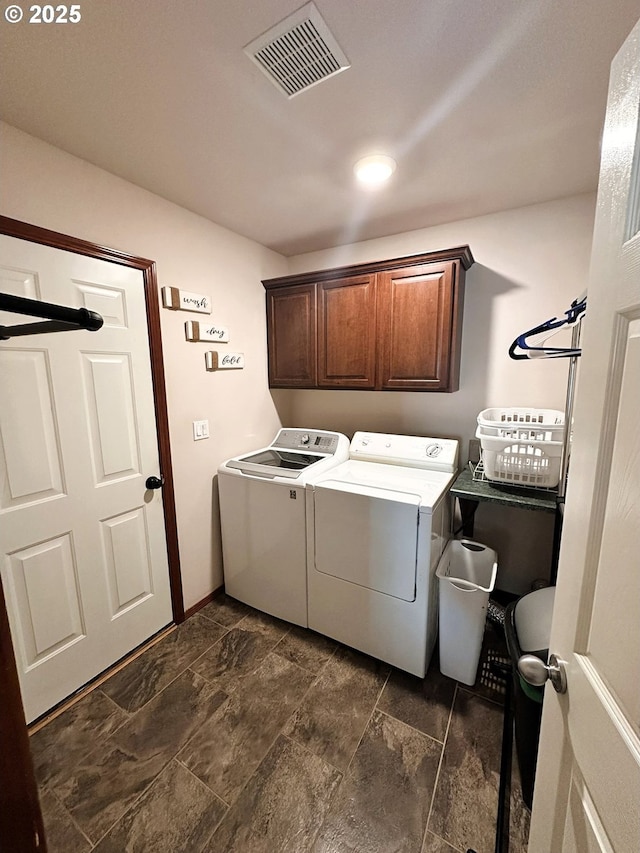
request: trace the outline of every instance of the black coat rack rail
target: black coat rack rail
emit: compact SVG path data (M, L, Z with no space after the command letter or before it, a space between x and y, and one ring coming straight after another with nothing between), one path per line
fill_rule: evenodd
M44 322L20 324L10 326L0 325L0 340L8 340L15 337L83 329L95 332L103 326L103 318L97 313L85 308L72 308L4 293L0 293L0 310L13 313L44 318Z

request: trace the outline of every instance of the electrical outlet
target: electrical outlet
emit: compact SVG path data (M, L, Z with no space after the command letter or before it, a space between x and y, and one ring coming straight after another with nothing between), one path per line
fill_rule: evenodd
M201 420L197 421L193 421L193 437L194 441L196 441L209 438L209 424L208 420Z

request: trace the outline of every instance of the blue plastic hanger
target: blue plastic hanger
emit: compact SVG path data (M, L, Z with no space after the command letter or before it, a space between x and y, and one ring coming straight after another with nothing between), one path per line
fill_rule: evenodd
M540 325L533 328L517 337L509 349L509 356L515 360L535 358L551 358L581 356L581 348L569 347L548 346L544 343L560 330L573 326L581 320L586 310L587 299L586 294L572 302L563 319L553 318Z

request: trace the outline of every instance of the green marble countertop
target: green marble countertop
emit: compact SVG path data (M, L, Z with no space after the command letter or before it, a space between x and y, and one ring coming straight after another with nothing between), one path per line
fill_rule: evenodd
M477 481L473 479L471 470L467 466L459 475L451 488L451 493L456 497L473 501L484 501L518 508L556 513L557 496L555 492L539 490L526 490L516 487L495 484L488 481Z

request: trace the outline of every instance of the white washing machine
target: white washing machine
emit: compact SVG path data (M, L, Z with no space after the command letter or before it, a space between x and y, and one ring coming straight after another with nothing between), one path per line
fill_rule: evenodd
M308 598L308 627L419 677L424 677L437 639L438 603L435 570L449 535L451 518L448 492L457 470L458 444L456 440L356 432L350 446L350 459L320 476L307 486Z
M227 460L218 468L225 590L231 596L259 610L298 625L307 627L306 512L305 488L313 479L346 460L349 455L349 442L346 436L333 432L303 429L281 429L270 445L250 453Z

